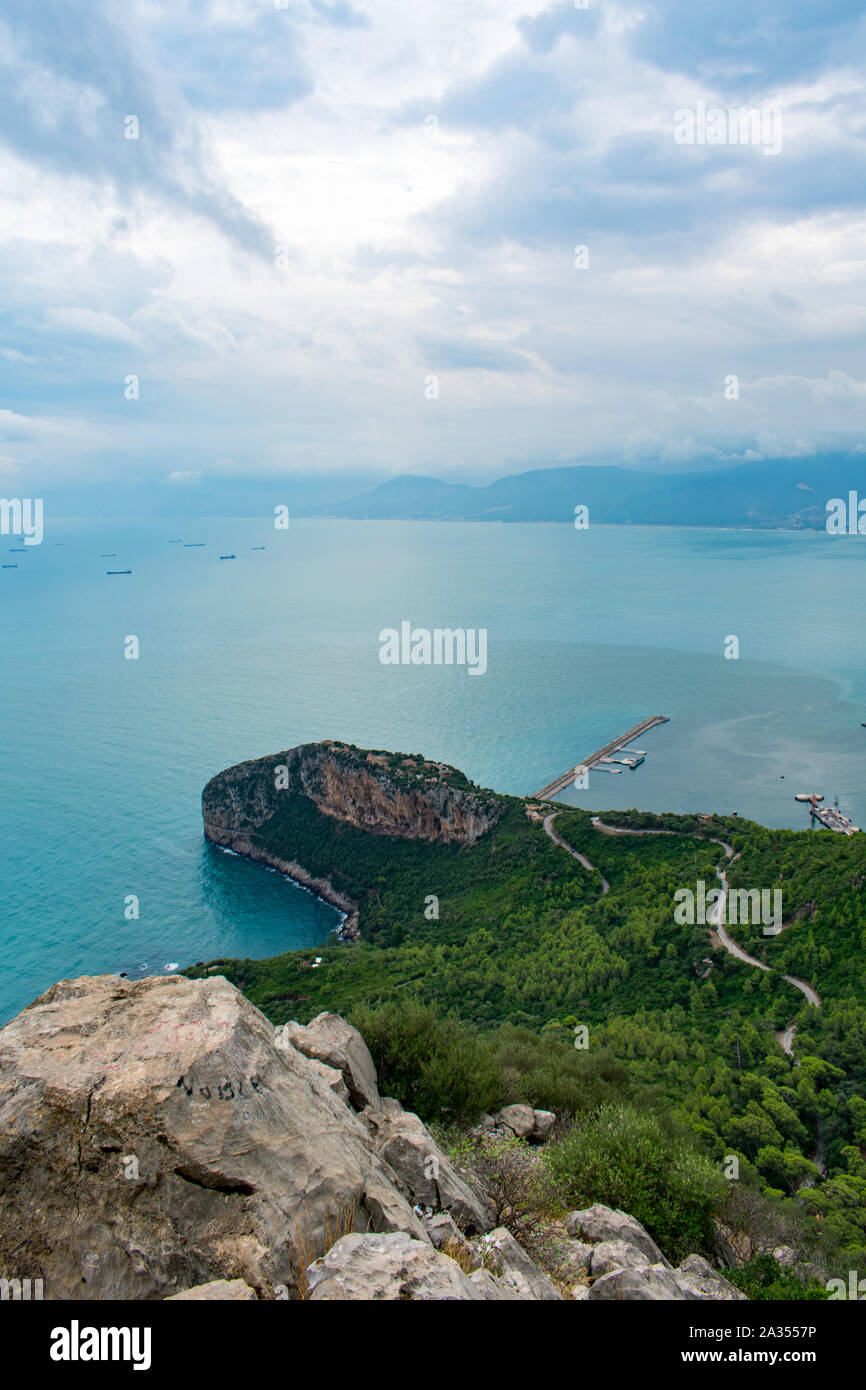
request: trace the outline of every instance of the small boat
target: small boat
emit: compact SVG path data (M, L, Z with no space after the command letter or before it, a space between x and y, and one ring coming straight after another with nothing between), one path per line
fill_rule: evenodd
M106 575L131 575L132 571L129 569L121 571L106 571Z
M257 551L263 551L267 548L264 546L255 546L257 547L252 547L252 550ZM862 726L866 728L866 725Z
M176 539L170 539L169 542L171 544L183 544L181 537Z
M12 569L18 567L17 562L12 564L3 564L2 567L4 569Z
M24 547L20 547L16 548L9 548L9 553L27 553L27 549Z
M116 553L112 552L113 553L101 553L99 558L116 558Z
M184 548L203 548L205 545L205 543L183 543Z
M236 555L232 554L228 554L226 555L222 555L218 558L221 560L232 560L236 558Z

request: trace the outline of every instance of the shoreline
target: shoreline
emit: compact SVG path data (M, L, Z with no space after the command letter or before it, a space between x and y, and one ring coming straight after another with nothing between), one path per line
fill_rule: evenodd
M279 872L343 914L343 919L333 934L342 942L357 941L361 939L358 922L359 906L345 895L339 892L327 879L317 878L302 866L293 861L287 861L269 853L253 843L247 834L209 825L205 821L204 828L205 838L216 847L229 850L239 856L265 865Z

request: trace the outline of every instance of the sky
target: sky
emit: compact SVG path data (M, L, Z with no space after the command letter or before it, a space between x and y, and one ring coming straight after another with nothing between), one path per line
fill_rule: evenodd
M523 0L151 0L4 0L0 35L0 494L21 497L51 493L193 499L292 476L349 496L380 479L407 471L472 483L539 466L606 462L671 471L862 447L866 381L866 81L862 65L866 20L860 0L589 1L545 4ZM760 122L735 142L739 108L755 108Z

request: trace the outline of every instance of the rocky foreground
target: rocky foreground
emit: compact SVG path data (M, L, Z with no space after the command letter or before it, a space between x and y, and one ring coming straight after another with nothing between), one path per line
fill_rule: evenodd
M104 976L59 982L0 1031L0 1275L10 1280L42 1279L45 1299L408 1300L735 1299L743 1296L701 1257L691 1256L674 1270L643 1227L626 1214L598 1205L567 1216L562 1267L553 1279L539 1269L442 1153L419 1118L379 1093L375 1067L359 1032L334 1014L277 1029L225 979L152 978L136 982ZM541 1143L554 1123L549 1114L514 1105L484 1122Z

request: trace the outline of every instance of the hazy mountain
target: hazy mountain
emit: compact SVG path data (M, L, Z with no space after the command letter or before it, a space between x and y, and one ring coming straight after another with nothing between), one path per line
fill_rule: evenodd
M719 471L670 475L652 473L608 465L539 469L508 476L484 486L450 483L422 476L400 475L353 499L317 509L319 514L351 518L528 521L572 522L576 505L588 505L591 522L636 524L822 528L826 523L826 502L854 490L866 498L866 453L754 462Z

